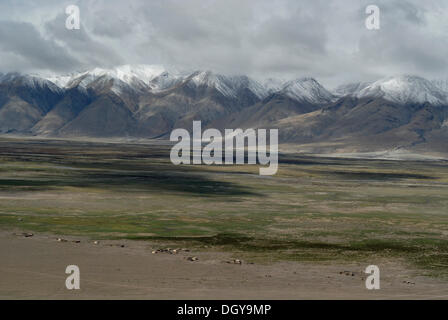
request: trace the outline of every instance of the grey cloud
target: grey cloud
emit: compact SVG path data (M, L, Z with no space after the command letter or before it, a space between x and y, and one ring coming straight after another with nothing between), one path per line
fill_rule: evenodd
M82 24L80 30L70 30L65 27L66 15L60 14L54 19L45 23L45 31L54 40L64 44L64 45L70 53L78 58L84 67L106 67L124 63L124 61L116 51L114 48L105 45L98 41L94 40Z
M261 78L275 76L285 79L309 75L331 86L344 81L359 80L369 80L397 73L414 73L431 78L448 75L448 40L445 35L448 30L448 4L443 0L422 1L414 0L374 0L381 10L381 30L368 31L363 24L366 18L365 7L373 2L366 0L274 0L181 0L132 0L128 1L110 0L79 0L82 28L78 32L64 29L65 22L64 5L51 0L44 0L40 17L39 8L28 1L15 2L12 7L12 0L4 0L1 7L0 19L7 20L8 16L6 2L11 3L12 21L4 21L13 35L7 35L2 27L0 31L0 69L15 59L24 68L49 68L58 71L68 64L74 69L111 66L124 63L157 63L181 69L210 69L225 73L242 73ZM16 13L22 11L31 15L23 18L29 24L21 25ZM56 15L48 15L48 8L52 8Z
M291 12L289 16L285 17L274 17L263 23L252 37L253 44L262 49L272 46L280 46L287 50L294 50L297 54L304 53L322 54L325 52L326 36L324 25L318 17L310 14L304 14L298 9L297 11Z
M57 71L64 71L74 65L78 65L78 61L72 56L68 52L65 48L50 40L43 38L42 36L32 24L24 22L6 21L0 21L0 48L3 56L9 56L7 60L8 65L3 67L9 71L20 71L26 67L33 69L51 69Z
M384 4L382 24L384 26L377 32L363 32L360 37L359 42L359 48L357 59L374 68L376 65L380 73L384 73L384 69L388 68L390 73L414 73L430 77L439 77L447 75L448 39L428 27L425 14L429 11L424 7L417 7L417 5L409 2L393 3L388 2Z
M136 26L133 17L126 12L129 8L120 8L117 15L117 9L106 5L102 5L95 8L89 8L88 14L89 16L89 20L93 21L91 28L92 33L95 35L108 37L113 38L121 38L126 37L132 35Z

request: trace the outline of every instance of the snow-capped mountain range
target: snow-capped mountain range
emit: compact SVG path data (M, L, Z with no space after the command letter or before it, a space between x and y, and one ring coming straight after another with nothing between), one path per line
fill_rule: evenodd
M418 76L404 75L383 78L374 82L361 82L342 85L333 90L328 90L314 78L302 77L288 81L274 79L256 80L244 75L229 76L209 71L180 72L155 65L125 66L108 69L100 68L64 75L0 73L0 133L70 137L125 137L166 138L173 128L189 128L194 120L203 120L203 125L217 128L250 127L275 127L280 129L280 137L283 141L304 143L337 139L342 142L350 136L369 137L368 141L396 141L414 146L429 141L448 141L448 80L428 80Z
M266 97L270 93L279 91L285 86L285 81L270 79L264 83L261 83L243 75L239 76L227 76L208 71L198 71L191 73L181 73L176 71L168 70L159 65L139 65L135 66L125 65L110 69L97 68L87 71L63 75L29 75L33 77L40 77L49 81L61 88L70 88L76 86L80 86L86 88L93 83L100 80L103 82L112 81L114 82L111 89L118 94L125 88L130 88L138 90L150 90L153 92L159 92L170 88L179 83L185 82L194 87L207 86L215 88L224 95L228 97L235 97L242 88L246 88L252 91L257 97L262 98Z
M65 75L54 75L43 77L52 82L61 88L70 88L76 86L80 86L86 88L96 81L104 83L113 81L112 91L118 94L124 89L141 90L162 90L172 85L181 78L181 74L169 73L163 66L153 65L138 65L134 66L128 65L125 65L110 69L96 68L91 70Z
M82 78L87 78L83 85L85 85L101 77L107 77L119 80L131 86L136 81L140 81L148 85L152 80L167 71L162 66L136 65L138 66L125 65L110 69L96 68L91 70L64 75L53 75L45 77L48 80L61 87L67 87L77 79Z
M236 97L241 89L247 88L262 100L272 93L281 92L290 98L311 103L327 103L343 96L353 96L359 98L371 97L384 99L401 104L426 102L439 105L448 104L448 79L430 81L418 76L404 75L387 77L371 83L367 82L350 83L342 85L331 91L326 89L314 79L309 77L300 78L290 81L269 78L263 81L258 81L246 76L227 76L208 71L198 71L191 73L185 73L169 70L159 65L124 65L110 69L96 68L91 70L69 74L57 75L28 74L10 73L4 74L0 73L0 83L14 79L20 79L31 87L38 87L47 86L57 91L76 87L87 88L95 83L99 85L111 84L110 89L117 94L127 90L161 92L181 83L186 83L190 86L197 87L204 86L213 87L225 96L230 97Z
M154 92L159 92L170 88L179 83L188 82L190 86L206 86L213 87L227 97L235 97L242 88L246 88L253 92L256 96L262 99L275 92L283 92L291 98L312 103L320 103L333 101L338 97L349 95L359 98L372 97L385 99L400 104L429 102L438 105L447 104L448 98L448 80L436 80L430 81L418 76L408 75L403 75L387 77L371 83L367 82L350 83L342 85L331 91L327 90L314 79L306 77L288 81L269 78L263 81L258 81L246 76L227 76L208 71L198 71L191 73L182 73L169 70L159 65L125 65L109 69L97 68L87 71L63 75L55 75L45 76L36 74L28 75L21 75L32 85L42 85L42 80L47 80L62 89L78 86L86 88L96 81L100 80L104 83L113 82L111 89L118 94L125 88L135 90L150 90ZM19 74L0 74L0 79L7 79Z
M348 95L360 98L381 98L399 104L408 104L412 103L419 104L427 102L436 105L447 105L448 99L448 80L436 80L430 81L422 77L411 75L400 75L396 76L387 77L371 83L365 82L352 83L339 86L334 90L334 94L340 97Z
M356 92L356 96L359 98L368 97L380 97L393 102L401 104L418 103L423 103L427 102L436 105L443 105L447 103L448 94L442 89L438 87L430 81L417 76L403 75L404 76L390 77L379 80Z

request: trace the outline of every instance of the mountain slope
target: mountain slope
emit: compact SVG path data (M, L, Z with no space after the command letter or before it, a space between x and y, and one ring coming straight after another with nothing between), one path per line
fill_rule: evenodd
M11 132L29 132L32 126L45 116L63 96L63 90L62 90L49 81L32 76L15 73L10 73L0 77L0 133Z
M68 123L76 118L81 111L92 102L92 96L87 91L77 87L68 89L65 93L64 97L55 105L53 109L49 112L37 123L32 127L31 131L37 135L49 135L56 136L60 134L59 130Z
M59 129L58 133L62 136L75 137L125 137L132 136L136 127L136 123L131 111L128 108L122 99L112 93L108 93L100 96L88 105L84 107L80 113L71 121Z
M401 148L411 149L419 145L425 145L429 141L432 134L437 131L444 134L442 128L447 118L447 110L445 106L433 105L428 103L404 105L386 100L382 98L366 98L344 97L328 107L314 112L280 120L271 126L278 127L282 141L304 144L325 144L335 145L343 150L358 151L366 152L370 151ZM448 145L445 141L445 153ZM443 149L443 145L439 145L439 149Z
M254 105L214 122L211 126L215 125L220 128L240 128L269 127L276 121L289 117L314 111L328 105L335 97L314 79L310 78L302 78L285 83L279 91L271 94L261 101Z
M201 72L197 71L171 88L160 92L150 92L140 100L140 107L135 116L138 121L138 135L156 137L167 135L173 128L183 128L191 130L193 120L201 120L204 126L213 121L239 111L258 102L264 94L264 88L254 81L245 76L229 77L213 73L209 71Z

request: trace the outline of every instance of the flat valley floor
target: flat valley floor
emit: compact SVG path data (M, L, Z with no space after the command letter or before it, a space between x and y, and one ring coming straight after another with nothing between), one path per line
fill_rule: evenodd
M0 138L0 299L448 299L448 163L444 161L395 161L326 158L281 153L278 174L272 177L258 175L258 166L173 166L169 160L169 147L159 142L141 144ZM365 267L376 264L381 270L381 290L365 289ZM81 276L81 290L65 289L67 265L79 265Z

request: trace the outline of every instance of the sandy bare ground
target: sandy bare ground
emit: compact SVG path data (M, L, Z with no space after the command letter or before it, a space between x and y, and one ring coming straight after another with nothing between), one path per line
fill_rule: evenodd
M98 245L82 237L80 243L70 242L76 238L66 236L67 242L57 242L56 236L36 235L26 238L20 235L14 235L12 231L0 231L0 299L7 299L448 299L448 283L438 279L412 276L412 272L395 262L376 262L381 270L381 290L366 290L363 271L366 265L315 265L287 262L267 264L228 264L229 255L217 252L182 252L178 254L152 253L154 245L139 241L101 241ZM70 290L65 289L65 267L72 264L79 266L81 277L81 290ZM193 262L186 259L192 255L200 259ZM340 271L350 271L347 275Z

